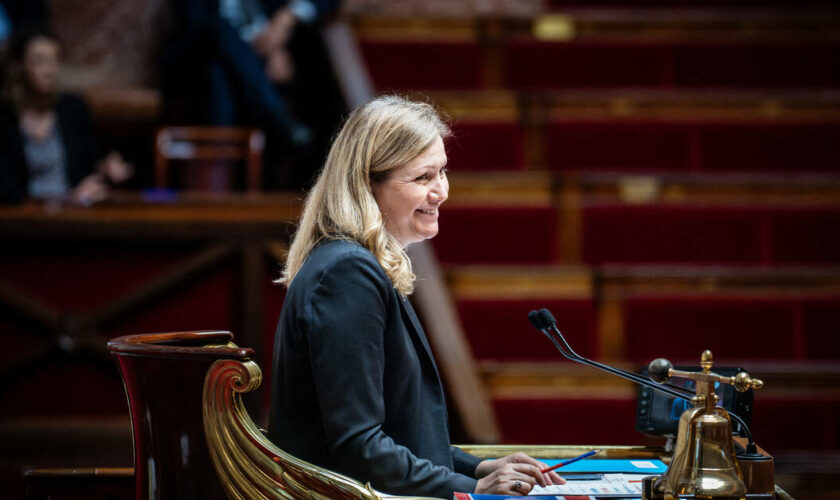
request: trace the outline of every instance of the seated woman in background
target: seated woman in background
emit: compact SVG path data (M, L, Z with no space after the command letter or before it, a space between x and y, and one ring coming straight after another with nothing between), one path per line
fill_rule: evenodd
M280 448L304 460L348 475L383 492L452 498L454 491L522 495L538 485L564 482L556 473L541 474L544 464L522 453L495 460L481 460L450 445L444 390L424 332L407 297L412 293L415 279L405 247L437 235L439 208L449 195L444 142L450 131L430 105L389 96L370 101L351 113L332 145L324 167L306 202L300 225L294 237L281 281L288 286L275 341L269 436Z
M45 200L57 200L86 206L104 199L108 196L108 183L122 182L133 174L133 168L116 152L112 152L98 163L93 128L86 104L80 97L59 91L58 82L60 59L60 46L56 37L45 31L31 31L14 37L7 54L8 59L3 90L3 101L0 107L0 203L18 203L26 199Z

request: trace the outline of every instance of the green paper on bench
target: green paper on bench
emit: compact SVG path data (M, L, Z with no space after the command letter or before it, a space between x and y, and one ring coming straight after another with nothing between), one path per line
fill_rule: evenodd
M666 471L667 467L661 460L655 459L602 459L590 458L592 459L581 460L559 468L554 471L560 474L574 472L592 472L615 473L660 474ZM564 461L557 459L541 460L550 467Z

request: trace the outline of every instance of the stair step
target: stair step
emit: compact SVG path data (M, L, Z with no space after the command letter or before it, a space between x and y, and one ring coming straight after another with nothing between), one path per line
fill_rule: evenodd
M500 37L478 32L458 32L455 36L445 33L417 38L412 31L406 36L381 36L360 32L359 45L375 84L380 90L435 89L489 89L506 88L528 90L567 88L642 87L671 88L727 88L738 87L758 89L833 88L840 86L840 74L830 68L837 66L839 39L804 36L757 38L735 38L717 37L674 39L658 37L636 38L595 37L557 41L536 38L529 34Z
M498 171L476 172L456 169L449 171L450 185L450 196L446 206L545 206L554 203L573 209L583 201L636 203L673 202L720 204L830 204L840 201L840 175L820 173L745 173L701 172L693 173L657 172L640 173L609 171L600 172Z
M692 173L697 172L741 172L745 171L795 173L822 172L837 173L840 138L840 94L834 91L814 94L775 92L678 92L626 91L600 92L569 91L525 93L501 92L433 92L430 98L454 119L454 137L447 146L455 170L495 170L624 171Z
M425 12L410 12L403 3L390 14L382 9L377 13L351 12L350 20L359 37L365 40L393 41L398 40L428 41L433 40L483 40L497 43L515 36L530 36L542 40L663 40L678 41L720 39L739 40L822 39L837 39L840 22L835 8L778 9L733 7L730 2L725 6L668 8L672 2L660 7L621 6L613 3L607 7L587 7L583 4L561 5L557 7L521 9L517 12L498 12L480 16L467 12L451 12L447 15L436 15Z
M527 315L530 310L548 307L558 320L558 324L576 351L587 357L646 364L655 350L678 361L694 363L701 350L711 348L723 360L756 362L810 360L814 362L840 360L840 346L834 334L840 326L835 313L840 307L840 271L837 267L673 266L617 266L577 267L532 265L528 266L448 266L446 273L464 329L477 358L482 360L513 361L561 360L549 342L528 324ZM773 343L764 342L767 337L775 339Z

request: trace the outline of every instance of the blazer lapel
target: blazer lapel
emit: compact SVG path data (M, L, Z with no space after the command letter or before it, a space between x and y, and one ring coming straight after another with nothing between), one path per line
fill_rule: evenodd
M410 330L423 347L430 363L437 375L437 369L433 354L421 324L412 306L408 300L402 297L399 297L400 306L403 317Z

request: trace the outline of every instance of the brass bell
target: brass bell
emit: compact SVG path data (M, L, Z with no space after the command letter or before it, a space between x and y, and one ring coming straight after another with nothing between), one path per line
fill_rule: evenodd
M655 360L660 364L667 363L665 379L672 377L690 378L696 382L696 393L692 401L695 406L685 411L680 418L674 455L668 469L654 485L654 490L666 499L678 498L682 495L693 495L699 498L720 498L745 499L746 489L732 439L732 428L728 411L716 405L715 382L734 384L738 390L761 387L761 381L749 378L748 374L739 374L734 377L722 377L711 372L713 354L708 350L703 353L701 361L702 372L686 372L674 370L666 360ZM659 366L660 374L663 367Z

